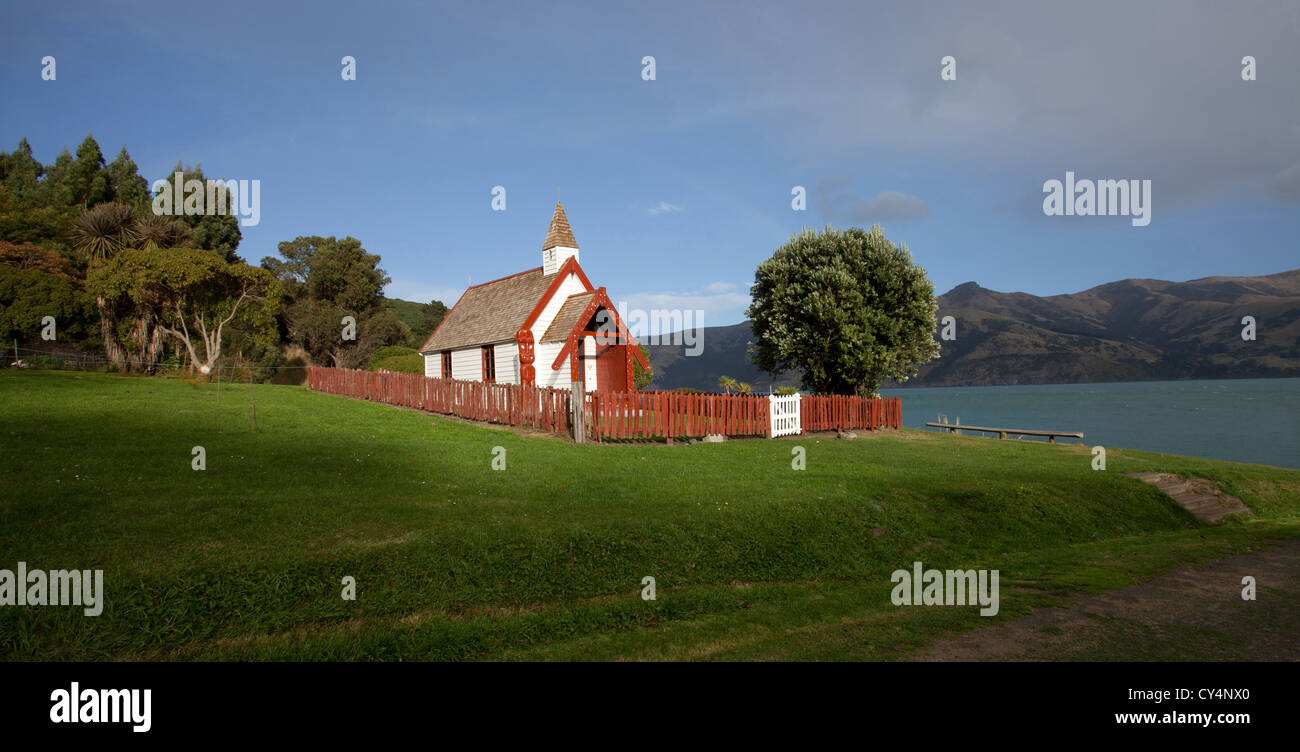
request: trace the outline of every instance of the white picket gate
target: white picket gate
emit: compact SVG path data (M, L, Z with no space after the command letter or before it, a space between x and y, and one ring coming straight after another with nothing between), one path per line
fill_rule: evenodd
M776 437L801 433L800 412L800 394L792 395L769 395L770 405L770 422L771 436Z

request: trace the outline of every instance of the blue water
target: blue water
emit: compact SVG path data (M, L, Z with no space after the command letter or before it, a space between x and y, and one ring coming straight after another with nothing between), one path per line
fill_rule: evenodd
M881 395L901 398L904 427L919 428L942 413L952 422L989 427L1083 431L1086 445L1136 449L1173 454L1300 468L1300 379L1243 379L1092 384L885 389Z

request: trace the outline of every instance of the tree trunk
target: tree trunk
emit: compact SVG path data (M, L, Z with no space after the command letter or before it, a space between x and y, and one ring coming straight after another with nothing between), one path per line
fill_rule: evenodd
M127 366L125 354L117 337L115 322L109 311L106 301L101 297L97 297L96 303L100 317L100 324L105 353L111 363L122 373L127 372Z
M147 351L145 357L145 362L149 371L153 371L158 360L164 344L164 335L154 315L151 311L148 315L146 322L148 329L148 340Z
M161 345L161 333L157 329L154 313L148 311L137 312L132 338L139 357L139 369L147 374L153 372Z

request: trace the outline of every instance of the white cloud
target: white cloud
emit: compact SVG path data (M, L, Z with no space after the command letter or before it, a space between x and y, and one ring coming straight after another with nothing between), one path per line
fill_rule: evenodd
M655 216L666 213L680 212L684 207L666 202L667 201L659 201L657 205L649 209L648 212L651 216Z
M1272 186L1276 194L1281 197L1293 200L1300 200L1300 160L1289 167L1282 170L1275 175L1272 182Z
M895 222L928 218L930 210L923 200L916 196L893 190L881 192L871 199L863 199L853 192L850 179L844 176L829 176L820 180L812 189L814 204L821 215L831 221L869 224L876 222Z
M1150 178L1159 187L1161 207L1213 205L1216 191L1234 200L1262 194L1296 198L1280 166L1292 164L1300 153L1300 97L1295 97L1295 81L1300 80L1300 57L1294 54L1300 3L1251 3L1249 12L1227 13L1216 3L1156 2L1026 3L1010 0L909 4L884 14L889 33L860 45L861 28L883 14L871 4L768 4L761 13L700 12L682 31L682 54L698 57L676 65L710 71L729 85L711 89L672 120L674 128L761 124L787 139L792 160L816 165L844 162L846 155L894 155L904 164L913 159L972 172L1027 173L1026 182L1073 169L1078 175ZM770 55L772 48L815 33L819 41L795 55ZM1258 81L1242 81L1240 60L1247 54L1259 60ZM958 80L940 80L940 57L956 57Z

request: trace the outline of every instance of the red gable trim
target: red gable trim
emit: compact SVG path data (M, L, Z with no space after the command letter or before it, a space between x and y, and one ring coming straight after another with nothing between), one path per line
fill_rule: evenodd
M552 370L558 370L571 349L581 340L586 324L601 306L607 309L613 317L618 329L618 338L629 346L629 350L637 361L641 363L643 368L649 369L649 363L632 338L612 302L609 298L604 287L600 287L596 292L586 308L578 318L563 347L557 356L552 366Z
M523 324L520 329L530 329L542 312L547 304L557 292L570 272L575 273L583 284L586 292L591 292L594 288L579 265L575 257L569 257L557 273L555 278Z

